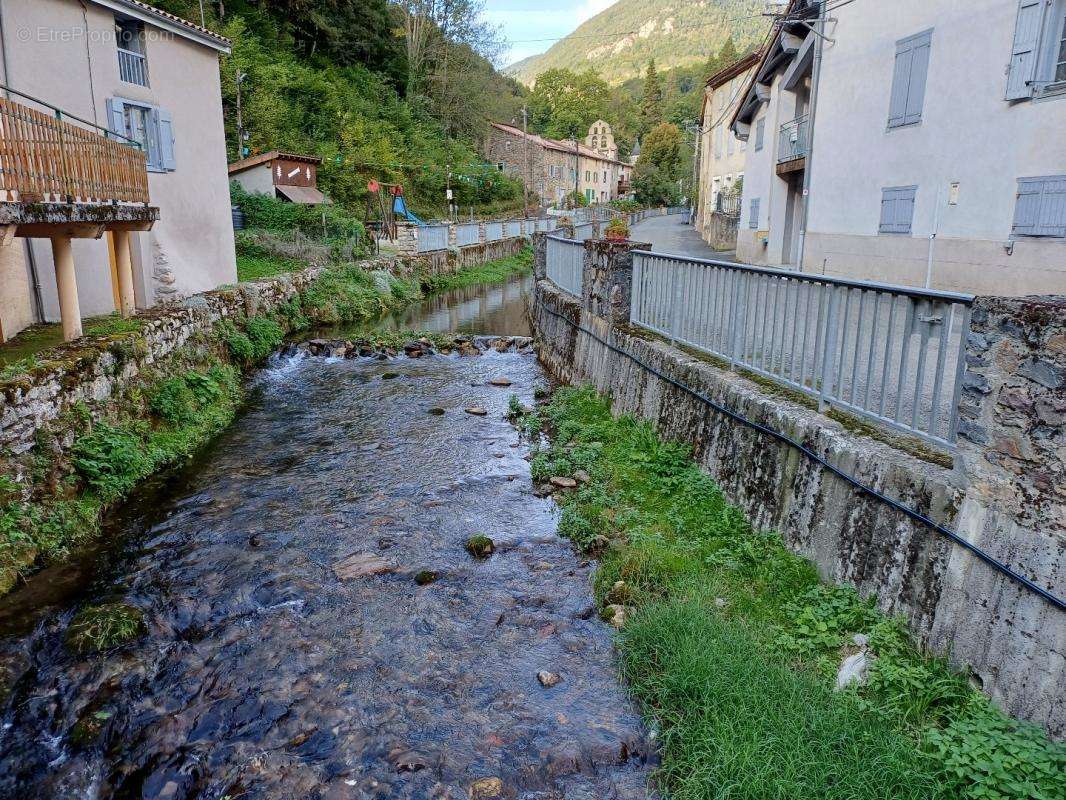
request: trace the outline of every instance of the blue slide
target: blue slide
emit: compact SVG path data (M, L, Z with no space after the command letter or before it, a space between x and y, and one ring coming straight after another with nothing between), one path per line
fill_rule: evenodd
M413 213L407 206L403 196L394 196L394 213L398 216L402 217L421 226L427 224Z

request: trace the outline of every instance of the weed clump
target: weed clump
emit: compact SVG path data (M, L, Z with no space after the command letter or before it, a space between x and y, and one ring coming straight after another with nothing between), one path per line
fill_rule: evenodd
M466 543L465 548L470 555L478 559L484 559L489 557L495 550L494 543L491 538L481 534L477 534L469 538Z
M133 606L118 601L84 608L75 615L67 629L64 640L66 644L72 651L81 655L112 648L129 642L143 635L146 630L143 611Z

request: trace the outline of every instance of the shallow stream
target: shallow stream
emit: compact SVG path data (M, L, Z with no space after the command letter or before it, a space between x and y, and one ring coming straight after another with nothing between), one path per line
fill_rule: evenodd
M44 582L64 587L58 594L34 583L2 603L10 635L0 643L0 667L21 676L4 704L0 742L0 796L23 798L468 798L644 798L650 759L645 731L616 679L609 628L594 614L589 564L555 533L558 513L552 501L532 495L526 445L504 416L512 393L528 404L544 377L533 356L489 351L484 356L369 359L276 358L260 373L249 408L218 441L187 468L144 490L109 521L108 547L74 577L60 571ZM76 657L62 644L65 627L80 605L118 598L145 611L148 634L110 652ZM493 318L479 301L474 324L437 307L428 313L449 315L448 329L506 319L524 298L517 280L513 295L501 294ZM478 532L494 539L496 552L485 560L472 559L463 545ZM47 608L30 631L18 633L18 620L30 618L26 597ZM542 669L562 677L551 689L537 681ZM435 329L423 317L404 320L405 327ZM438 575L424 586L415 577L426 570ZM503 376L513 383L504 389L488 383ZM526 331L483 329L479 332L516 335ZM483 406L485 417L463 411Z

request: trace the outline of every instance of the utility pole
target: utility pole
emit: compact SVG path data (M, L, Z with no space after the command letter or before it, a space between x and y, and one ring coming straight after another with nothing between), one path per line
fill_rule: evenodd
M524 210L526 219L530 216L529 210L529 200L530 190L533 180L533 159L532 144L528 132L528 117L527 108L524 104L521 110L523 122L523 130L527 153L527 158L528 176L525 182L524 201Z
M243 125L241 88L243 83L247 78L247 74L238 70L236 77L236 102L237 124L238 152L238 159L245 158L245 146L246 136Z

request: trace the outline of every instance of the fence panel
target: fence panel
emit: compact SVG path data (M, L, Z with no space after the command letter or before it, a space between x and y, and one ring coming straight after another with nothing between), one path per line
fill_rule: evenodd
M456 226L456 245L460 247L478 244L480 240L480 227L478 223L467 223L465 224L460 224Z
M426 252L447 249L449 238L449 224L434 224L421 226L417 229L418 233L418 252Z
M491 222L486 224L486 241L496 241L504 237L504 227L502 222Z
M797 272L635 252L631 321L673 340L723 358L731 363L785 384L818 400L820 407L834 406L942 445L952 446L956 437L958 395L973 296L822 277Z
M514 238L522 236L522 225L520 221L509 221L505 223L505 238Z
M579 225L575 225L573 239L574 241L583 242L587 239L592 238L596 235L596 223L586 223Z
M546 241L546 273L548 278L558 286L576 297L580 297L582 293L582 284L584 249L583 243L577 241L549 236Z

